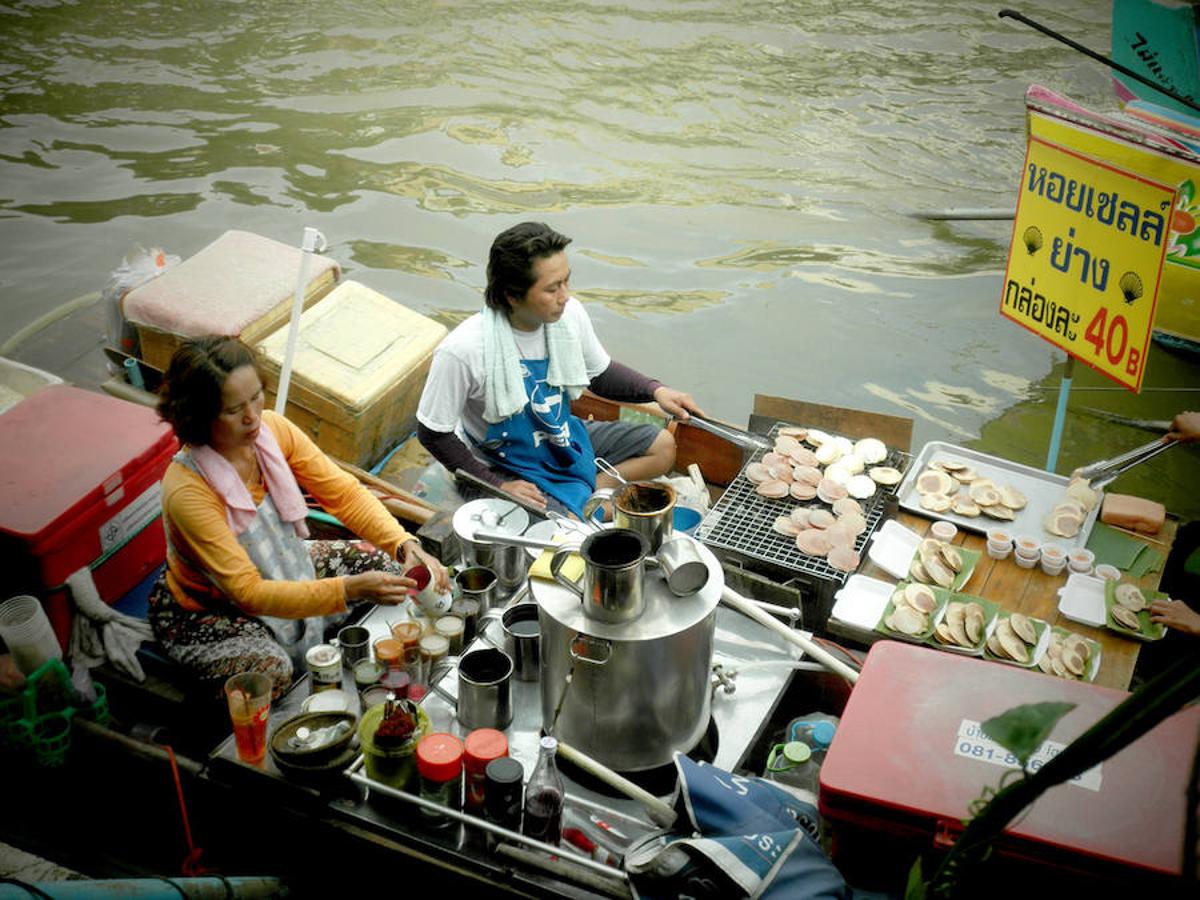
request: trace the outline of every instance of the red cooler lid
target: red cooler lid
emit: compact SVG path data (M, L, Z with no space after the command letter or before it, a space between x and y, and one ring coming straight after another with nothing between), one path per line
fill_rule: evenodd
M881 820L958 823L985 786L995 787L1006 768L1017 768L1006 752L982 735L978 724L1023 703L1055 701L1077 704L1058 722L1040 753L1055 754L1129 696L1126 692L1058 678L1030 670L891 641L874 643L850 697L820 773L820 811L833 822L851 813L859 823L865 816ZM1078 778L1048 790L1005 832L1021 849L1038 855L1098 859L1168 874L1179 874L1185 815L1185 791L1200 723L1200 706L1177 713L1130 746Z
M62 385L51 385L13 406L0 417L0 531L25 539L34 539L54 523L106 500L115 506L120 500L124 474L137 472L177 443L170 427L161 421L153 409L109 396Z

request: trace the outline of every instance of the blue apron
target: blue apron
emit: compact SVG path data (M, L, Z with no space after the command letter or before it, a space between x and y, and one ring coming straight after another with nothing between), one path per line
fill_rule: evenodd
M548 360L522 360L522 374L528 401L523 409L506 420L489 425L484 441L479 446L492 463L535 485L581 517L583 504L595 490L595 455L586 429L581 421L570 413L568 398L562 389L546 384Z

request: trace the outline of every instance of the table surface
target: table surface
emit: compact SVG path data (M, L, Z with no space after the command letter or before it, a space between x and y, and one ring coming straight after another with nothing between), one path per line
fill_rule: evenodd
M1094 683L1124 690L1129 688L1141 643L1121 636L1106 628L1089 626L1067 619L1058 612L1058 590L1065 585L1069 571L1056 576L1047 575L1038 567L1027 569L1018 567L1011 556L1005 560L994 560L986 554L986 536L960 530L951 543L981 552L981 558L964 592L998 603L1007 610L1025 614L1078 633L1099 642L1102 648L1101 666ZM1178 520L1169 517L1163 530L1152 538L1139 538L1165 555L1169 553L1178 525ZM901 510L896 517L896 522L925 537L932 523L930 519ZM866 576L890 582L897 581L867 557L859 571ZM1161 578L1161 570L1135 581L1142 588L1156 589Z

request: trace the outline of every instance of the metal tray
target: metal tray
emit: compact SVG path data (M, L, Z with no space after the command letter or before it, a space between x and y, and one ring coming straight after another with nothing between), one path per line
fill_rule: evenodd
M1097 504L1087 515L1078 534L1073 538L1060 537L1045 530L1043 520L1064 495L1069 478L970 449L943 442L935 441L926 444L908 469L896 492L901 508L930 519L943 519L980 534L993 527L1002 527L1015 535L1028 534L1044 542L1058 543L1066 549L1085 546L1102 504ZM969 518L949 512L935 513L921 508L915 486L917 478L932 463L943 459L960 460L969 463L984 477L990 478L999 486L1007 484L1022 492L1028 498L1027 506L1018 512L1012 522L993 519L985 515Z

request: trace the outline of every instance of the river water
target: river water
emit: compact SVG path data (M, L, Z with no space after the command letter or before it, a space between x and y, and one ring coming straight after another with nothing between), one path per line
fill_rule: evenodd
M1094 106L1111 105L1107 70L1027 28L996 16L996 3L905 0L845 2L561 2L548 7L506 2L208 2L30 2L0 4L0 279L0 340L66 300L98 288L133 244L157 245L186 258L231 227L298 244L304 225L319 228L348 276L451 326L480 307L486 251L495 233L522 219L541 219L572 236L573 285L614 357L693 393L711 415L744 423L756 392L914 417L914 446L934 438L968 443L1015 405L1030 400L1062 354L997 315L1010 223L930 223L912 213L949 208L1013 208L1024 149L1022 91L1034 80ZM1108 51L1110 6L1090 0L1065 0L1028 13L1089 46Z

